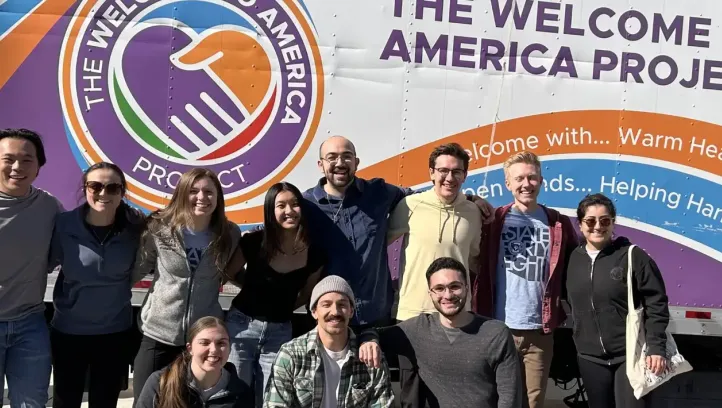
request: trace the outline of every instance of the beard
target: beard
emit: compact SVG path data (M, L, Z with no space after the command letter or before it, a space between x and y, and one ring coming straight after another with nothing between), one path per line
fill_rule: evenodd
M350 168L335 168L325 172L327 182L334 186L334 187L341 188L348 186L354 179L355 172Z
M450 300L454 302L456 307L453 311L449 311L444 309L443 305L441 305L440 301L432 300L436 310L443 316L449 318L453 317L459 314L464 311L464 306L466 303L466 297L455 297Z

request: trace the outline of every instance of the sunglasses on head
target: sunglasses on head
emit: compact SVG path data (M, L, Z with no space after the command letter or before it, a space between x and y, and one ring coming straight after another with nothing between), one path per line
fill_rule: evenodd
M598 220L593 217L589 217L591 218L586 218L582 221L589 229L594 228L598 221L600 226L605 228L610 226L613 222L613 218L605 217L601 218Z
M94 181L87 181L86 184L86 188L94 194L98 194L105 190L106 194L112 195L116 195L121 193L123 189L122 184L118 183L112 183L104 184L100 182Z

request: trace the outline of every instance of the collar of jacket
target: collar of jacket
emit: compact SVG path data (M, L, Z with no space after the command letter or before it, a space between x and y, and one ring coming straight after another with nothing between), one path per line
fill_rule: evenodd
M328 182L325 177L324 178L320 178L318 183L313 189L313 196L318 203L322 200L327 200L327 196L329 196L324 189L324 185ZM346 194L347 195L354 190L359 194L363 194L365 185L365 180L359 178L354 175L354 180L349 184L349 188L347 189Z
M208 398L208 401L219 399L232 395L237 396L250 391L249 387L241 380L237 377L235 365L227 361L222 369L227 371L229 375L228 383L225 389L220 390ZM190 366L188 368L188 380L187 387L197 394L198 398L200 398L201 392L193 383L193 375Z

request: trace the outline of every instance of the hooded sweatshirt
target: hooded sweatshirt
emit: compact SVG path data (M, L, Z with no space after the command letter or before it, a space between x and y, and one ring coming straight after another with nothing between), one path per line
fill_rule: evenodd
M48 265L48 254L56 216L62 209L62 205L54 196L43 190L31 186L30 192L25 197L15 197L0 193L0 256L0 322L14 321L44 310L44 297L47 283Z
M399 306L396 319L403 320L414 317L422 313L436 313L435 308L428 293L428 285L425 274L428 267L435 260L442 257L451 257L462 263L467 270L467 282L470 283L469 268L473 263L469 261L479 256L482 222L480 209L461 193L451 204L445 204L439 199L434 190L430 190L407 196L397 205L391 215L388 236L389 240L404 234L400 270ZM470 295L467 300L468 311Z
M590 360L613 364L624 360L626 347L625 338L626 318L630 306L627 303L627 276L628 254L631 243L626 237L618 237L592 258L583 244L571 253L566 274L566 290L573 317L573 336L577 350L581 357ZM635 247L633 251L632 289L636 308L641 304L645 307L644 322L649 355L665 355L666 345L666 331L669 320L668 300L663 278L655 261L641 248Z

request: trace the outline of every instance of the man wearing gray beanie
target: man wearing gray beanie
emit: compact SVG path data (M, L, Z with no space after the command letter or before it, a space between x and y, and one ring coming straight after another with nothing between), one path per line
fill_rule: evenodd
M272 368L264 398L263 408L283 407L288 408L310 408L313 401L320 401L320 408L337 407L337 401L342 400L344 407L353 408L367 407L374 408L391 407L394 399L390 382L388 367L384 359L378 368L370 367L359 359L359 346L355 335L348 325L354 314L355 300L353 292L347 281L337 275L331 275L318 282L311 294L310 305L312 314L318 325L309 332L283 345L279 351ZM315 381L316 371L323 367L323 382Z

